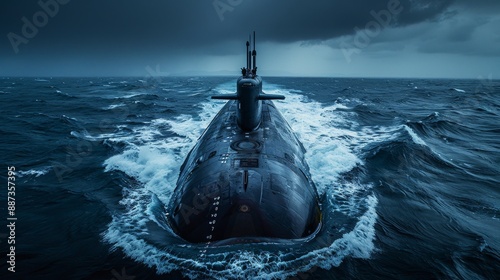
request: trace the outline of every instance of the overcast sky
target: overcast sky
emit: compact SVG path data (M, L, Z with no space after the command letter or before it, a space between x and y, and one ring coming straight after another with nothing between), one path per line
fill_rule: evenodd
M477 78L482 77L500 78L500 0L355 0L351 1L329 0L151 0L136 1L128 0L2 0L0 4L0 76L123 76L223 74L238 75L239 69L245 65L245 43L251 30L257 32L257 63L260 75L275 76L384 77Z

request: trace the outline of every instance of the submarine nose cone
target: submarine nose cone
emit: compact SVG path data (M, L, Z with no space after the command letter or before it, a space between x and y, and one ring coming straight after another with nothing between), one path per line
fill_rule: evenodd
M225 233L227 237L234 237L257 236L264 236L264 229L262 223L262 221L255 211L245 202L243 202L236 206L237 209L231 215L228 220L228 225L227 230Z
M195 243L223 241L227 243L256 242L268 239L297 239L306 238L320 229L321 213L315 190L308 182L306 177L300 172L290 172L285 164L272 160L266 163L259 162L259 158L243 159L241 155L231 163L237 168L230 172L222 171L217 177L207 178L201 181L194 179L196 183L188 182L188 186L197 185L191 191L181 194L177 200L178 206L173 212L171 224L175 232L187 241ZM252 141L234 141L247 147L251 149L255 148ZM197 177L204 167L200 167L192 174ZM213 182L202 186L209 181ZM190 189L185 187L181 189Z

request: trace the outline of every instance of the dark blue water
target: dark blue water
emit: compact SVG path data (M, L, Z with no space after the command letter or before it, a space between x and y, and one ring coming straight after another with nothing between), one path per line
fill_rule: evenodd
M0 79L1 163L0 179L4 187L0 194L2 218L7 225L7 167L16 167L16 186L15 273L8 272L9 234L4 226L0 233L0 279L72 279L251 279L498 279L500 266L500 82L488 80L458 80L263 78L266 93L286 94L287 100L274 102L307 148L306 157L321 198L324 215L324 226L316 238L306 243L233 245L217 248L187 244L173 234L165 223L166 206L174 189L180 166L199 136L225 102L209 100L212 94L234 92L235 78L171 78L144 80L129 78L6 78Z

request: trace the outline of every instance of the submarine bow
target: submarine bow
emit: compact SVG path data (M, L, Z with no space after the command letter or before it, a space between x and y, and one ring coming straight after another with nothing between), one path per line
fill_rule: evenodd
M309 238L319 231L321 224L321 210L317 191L311 179L308 166L304 157L305 150L284 118L276 108L272 100L286 98L281 95L266 94L262 92L262 79L257 75L255 37L254 32L253 41L253 51L249 50L251 38L246 42L247 66L242 68L242 75L237 79L236 93L212 96L213 99L224 99L228 101L208 126L186 158L181 167L177 185L168 207L167 220L175 233L188 242L221 244L284 240Z

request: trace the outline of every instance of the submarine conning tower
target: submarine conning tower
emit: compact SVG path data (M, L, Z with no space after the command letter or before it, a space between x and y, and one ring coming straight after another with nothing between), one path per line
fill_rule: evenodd
M247 65L241 69L242 71L242 76L237 79L237 92L234 94L228 94L212 96L213 99L237 100L237 123L240 129L247 132L256 130L260 125L262 118L262 100L285 99L283 95L266 94L262 92L262 79L257 74L256 58L257 54L255 47L255 33L254 31L252 40L252 35L246 43L247 51L246 50L247 60L246 58ZM253 51L249 50L250 42L253 41Z

